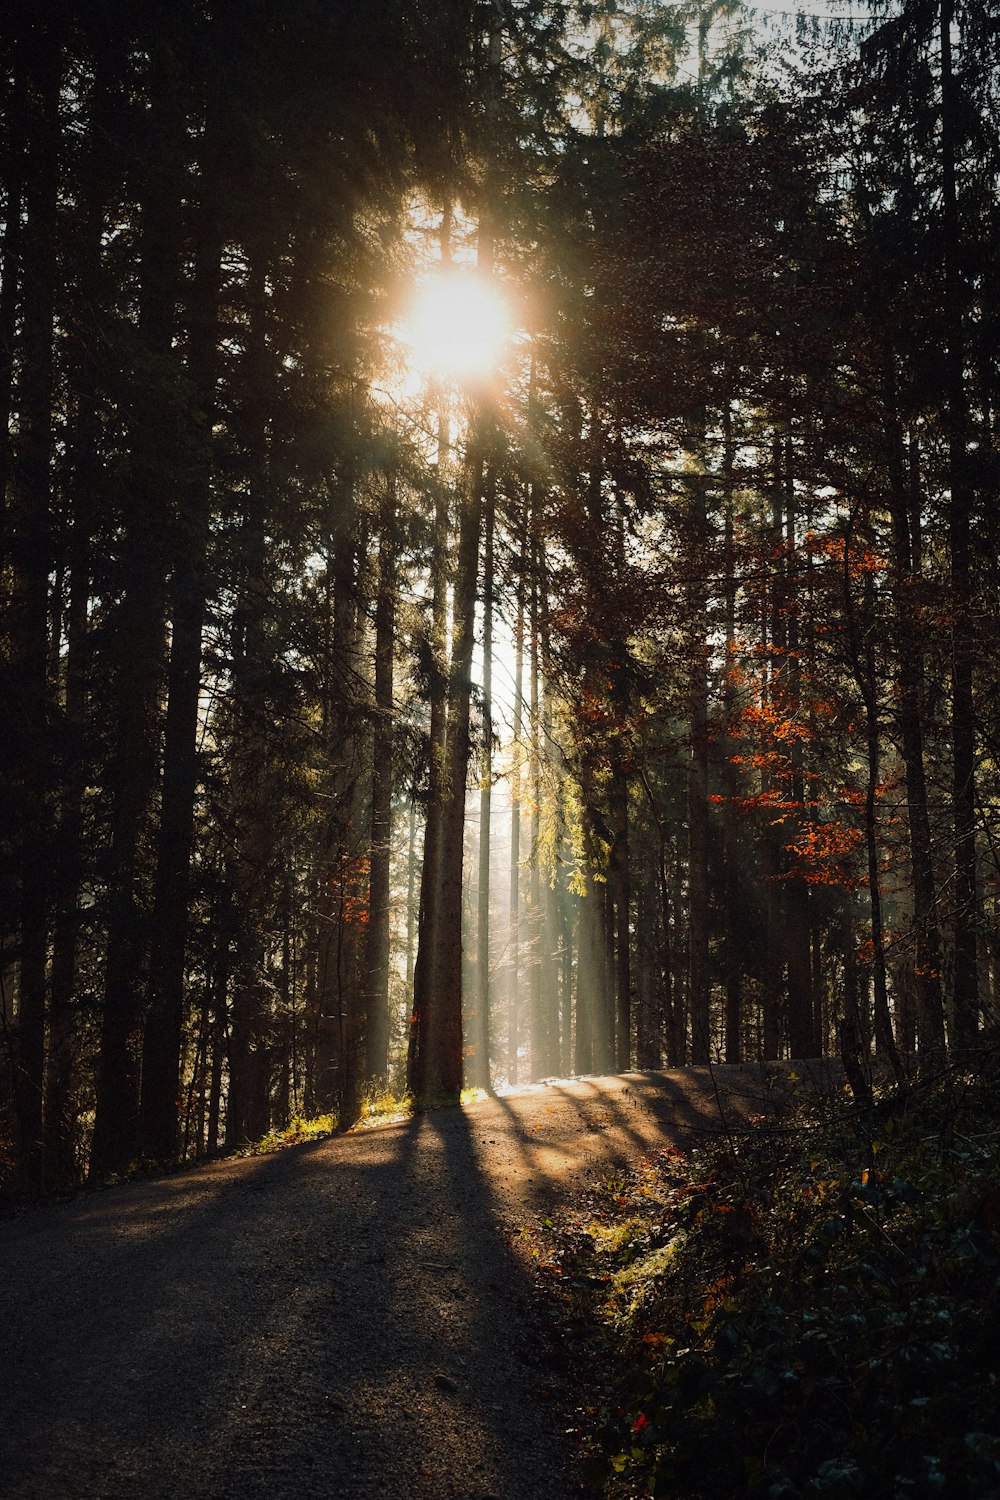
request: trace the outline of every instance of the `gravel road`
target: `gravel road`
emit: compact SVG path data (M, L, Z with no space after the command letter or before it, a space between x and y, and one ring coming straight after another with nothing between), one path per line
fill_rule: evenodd
M259 1158L223 1161L158 1180L107 1190L0 1225L0 1497L4 1500L429 1500L559 1500L574 1494L556 1410L542 1399L543 1378L530 1361L529 1282L516 1251L517 1228L615 1165L719 1125L717 1083L735 1113L760 1106L760 1073L724 1068L622 1076L551 1083Z

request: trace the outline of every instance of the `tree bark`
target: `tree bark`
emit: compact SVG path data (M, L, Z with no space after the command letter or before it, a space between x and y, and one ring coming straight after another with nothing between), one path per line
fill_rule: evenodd
M977 931L975 727L973 697L974 632L972 625L971 528L974 494L969 462L969 408L965 380L964 291L961 267L961 226L956 174L956 121L961 106L953 70L951 33L955 18L955 0L940 0L942 204L944 260L944 306L946 345L944 365L946 429L950 491L948 518L951 570L952 656L951 664L952 796L954 824L953 1044L960 1049L974 1045L979 1027Z
M371 843L366 961L367 975L365 1073L369 1080L385 1080L388 1070L390 947L390 865L392 818L392 773L394 738L393 672L397 578L396 543L394 533L396 514L394 483L390 478L382 518L375 623L375 711L376 739L372 767L371 806Z
M485 509L482 598L483 604L483 747L480 786L477 897L477 975L474 1024L470 1029L472 1049L469 1074L472 1085L490 1090L491 1086L490 1050L491 1042L490 902L491 886L493 738L492 694L493 653L493 620L495 585L495 481L491 471Z
M191 456L180 486L181 503L174 527L174 553L169 590L171 636L164 735L162 789L153 908L149 1007L144 1030L140 1111L140 1147L145 1158L166 1163L176 1157L186 950L196 795L199 777L199 716L202 679L202 636L208 593L207 562L213 487L213 430L216 408L222 244L218 199L225 182L216 110L211 108L206 128L200 201L197 209L194 274L188 316L188 377L191 405L187 425Z
M12 589L9 619L10 661L6 698L13 741L20 870L18 984L15 1093L24 1184L33 1193L41 1187L43 1162L43 1095L45 1064L45 1021L52 844L49 649L49 573L53 558L51 469L54 438L54 371L53 328L57 271L57 206L59 163L59 96L62 72L62 51L56 7L44 6L33 33L21 36L19 67L23 69L25 114L24 211L20 284L20 360L16 395L18 416L8 520Z
M139 327L141 362L131 415L131 496L125 531L122 574L124 593L118 625L121 645L116 684L118 735L111 779L113 806L108 889L108 939L91 1173L96 1178L124 1169L135 1159L138 1147L140 1003L147 952L148 922L143 890L145 845L156 787L165 638L165 577L168 561L166 531L177 466L177 372L173 349L179 282L183 127L175 61L166 43L150 58L149 150L142 219Z

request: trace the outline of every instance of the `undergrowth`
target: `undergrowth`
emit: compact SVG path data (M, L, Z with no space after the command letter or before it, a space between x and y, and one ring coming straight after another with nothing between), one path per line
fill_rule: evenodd
M384 1085L373 1085L364 1093L361 1103L360 1114L352 1129L364 1128L407 1118L414 1112L414 1102L412 1094L408 1091L404 1091L397 1095Z
M327 1138L337 1131L337 1118L335 1114L323 1114L310 1119L296 1116L285 1127L272 1129L257 1141L249 1144L235 1154L239 1156L257 1156L267 1154L294 1145Z
M1000 1285L1000 1073L994 1068L878 1097L869 1111L802 1101L788 1129L761 1123L689 1156L667 1150L589 1195L556 1225L546 1220L533 1242L548 1309L588 1398L575 1415L585 1480L607 1496L668 1495L675 1500L782 1500L823 1496L833 1500L901 1500L932 1495L978 1500L1000 1497L1000 1350L996 1312Z

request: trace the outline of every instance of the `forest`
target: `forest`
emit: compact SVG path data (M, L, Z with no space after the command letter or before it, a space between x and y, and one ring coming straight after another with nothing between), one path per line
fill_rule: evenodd
M997 463L1000 22L989 0L834 1L794 14L721 0L329 0L10 0L0 20L0 685L0 1181L30 1198L239 1147L299 1118L350 1124L380 1091L426 1103L547 1077L832 1055L862 1093L874 1058L891 1078L977 1051L995 1028L1000 987L1000 739Z

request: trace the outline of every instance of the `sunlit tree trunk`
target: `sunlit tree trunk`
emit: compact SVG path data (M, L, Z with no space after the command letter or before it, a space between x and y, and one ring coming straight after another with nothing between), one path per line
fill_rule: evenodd
M477 892L477 974L474 1023L470 1028L472 1051L469 1075L472 1085L489 1089L491 1085L490 1052L491 1022L490 923L492 826L493 728L492 702L495 544L495 476L491 470L485 509L482 599L483 617L483 673L482 688L483 744L480 780Z
M632 1004L630 835L628 788L619 746L612 754L610 801L611 824L614 837L611 873L615 921L614 984L615 1005L614 1048L615 1068L620 1071L628 1070L631 1058Z
M537 496L532 492L532 519L529 654L530 797L528 890L529 950L529 980L531 1035L531 1077L538 1080L548 1072L548 1051L547 1018L542 989L543 970L542 951L544 939L541 888L540 836L541 832L541 769L540 670L539 563L537 543Z
M388 1068L390 950L390 881L392 766L394 739L393 673L397 580L396 542L394 532L397 517L393 478L389 477L383 509L379 555L379 572L375 616L375 709L376 741L372 764L371 809L371 841L366 959L367 978L365 1072L368 1079L385 1079Z
M417 862L416 853L417 831L417 811L415 802L411 799L409 803L407 840L407 885L405 979L407 996L412 995L414 976L417 904L416 900L417 888Z
M459 502L459 525L453 612L452 650L449 679L446 767L447 787L442 820L442 849L439 908L437 980L433 1002L426 1014L425 1050L426 1062L422 1082L425 1097L456 1097L461 1090L463 1077L462 980L462 912L466 794L471 743L470 718L480 535L485 481L485 458L480 447L484 435L473 434L473 456L468 462L468 473Z
M507 979L508 1013L508 1082L514 1085L519 1081L519 1055L521 1026L520 977L521 900L520 893L523 751L523 695L526 579L524 534L522 530L518 552L518 589L514 630L513 718L511 753L511 787L508 950Z
M639 1070L654 1068L659 1065L656 969L656 936L657 906L654 887L646 874L639 874L636 892L636 1059Z

